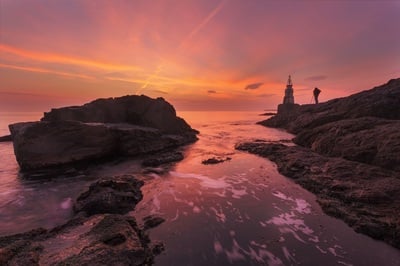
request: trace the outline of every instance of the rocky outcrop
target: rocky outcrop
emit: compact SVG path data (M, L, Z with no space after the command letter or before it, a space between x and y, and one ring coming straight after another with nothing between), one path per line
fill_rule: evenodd
M363 117L374 117L393 120L400 120L400 113L399 109L400 103L400 79L391 79L388 83L350 96L345 98L334 99L324 103L308 105L301 105L291 112L279 113L275 116L259 123L269 127L277 127L286 129L290 132L296 134L305 129L314 128L329 123L346 119L353 119Z
M400 125L400 79L393 79L386 84L367 91L355 94L345 98L337 99L316 105L302 105L292 112L282 113L259 123L266 126L284 128L298 136L293 141L297 144L309 148L318 153L329 156L336 156L351 160L375 165L394 170L400 170L400 135L399 131Z
M112 179L102 179L90 185L89 189L78 197L73 207L73 208L76 213L83 212L87 215L92 215L102 213L124 214L133 209L138 202L142 199L142 195L140 189L144 182L135 179L128 175Z
M318 153L333 157L341 157L345 159L364 163L379 166L385 168L400 171L400 121L381 119L373 117L363 117L355 119L347 119L322 125L317 127L303 130L295 137L294 142L310 149Z
M156 254L163 250L163 245L159 243L152 244L145 230L158 225L164 221L160 218L153 217L153 222L144 221L145 228L141 228L133 217L122 215L135 208L138 199L142 197L139 188L142 183L130 175L103 179L90 186L89 190L82 194L75 204L75 210L79 212L67 223L51 230L38 229L25 233L10 236L0 237L0 265L151 265ZM103 207L93 207L97 204Z
M102 99L86 104L80 107L70 107L55 109L45 115L40 122L30 122L13 124L9 126L14 144L14 152L21 169L25 170L56 166L71 163L84 162L107 158L113 158L117 156L133 156L157 152L178 147L196 141L198 132L194 130L182 119L177 116L172 106L160 98L155 100L144 96L125 96L120 98Z
M331 215L342 219L356 230L377 239L383 240L400 249L400 194L400 181L399 172L387 170L382 168L339 158L331 158L317 154L303 147L261 142L249 142L236 145L237 149L247 151L269 159L277 164L279 172L286 176L291 178L302 186L316 195L319 203L324 211Z

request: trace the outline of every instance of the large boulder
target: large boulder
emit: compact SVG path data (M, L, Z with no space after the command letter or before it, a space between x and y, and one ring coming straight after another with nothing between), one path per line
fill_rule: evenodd
M22 169L36 169L45 167L96 159L116 154L117 150L117 140L110 129L102 125L94 125L86 124L74 121L58 121L54 122L30 122L13 124L9 126L10 131L13 137L14 151L17 161Z
M14 149L17 161L23 170L57 166L70 163L89 161L106 158L112 158L116 156L133 156L163 151L193 142L197 139L196 135L198 132L190 127L184 120L176 116L174 108L162 98L154 99L144 96L125 96L120 98L100 99L79 107L68 107L57 109L45 114L40 122L26 122L9 125L10 130L14 144Z
M167 102L162 98L153 99L143 95L140 96L132 95L115 98L98 99L82 106L74 106L55 109L45 113L41 121L51 121L70 120L83 122L112 123L124 123L154 128L159 130L164 133L170 133L172 134L183 133L191 130L190 126L182 119L176 116L176 112L173 106Z

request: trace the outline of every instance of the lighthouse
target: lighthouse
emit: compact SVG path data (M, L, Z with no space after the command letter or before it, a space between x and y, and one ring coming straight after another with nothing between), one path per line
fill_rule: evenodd
M283 104L294 104L293 88L293 84L291 78L291 76L289 75L285 91L285 95L283 99Z
M286 115L284 117L288 118L289 117L296 116L298 109L300 105L299 104L295 104L294 100L293 91L293 84L291 78L291 76L289 75L285 91L285 94L283 99L283 103L278 105L278 114Z

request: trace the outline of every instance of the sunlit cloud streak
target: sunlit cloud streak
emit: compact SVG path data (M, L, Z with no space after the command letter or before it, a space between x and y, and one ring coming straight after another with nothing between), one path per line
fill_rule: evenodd
M27 58L32 59L36 61L48 62L52 62L62 64L68 64L99 69L108 70L137 71L142 69L136 66L116 64L103 62L98 61L72 57L68 56L55 54L35 52L22 49L6 45L0 44L0 50L1 52L13 54L23 58Z

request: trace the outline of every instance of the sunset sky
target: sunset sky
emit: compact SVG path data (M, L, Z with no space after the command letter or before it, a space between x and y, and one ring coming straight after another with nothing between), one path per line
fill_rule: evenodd
M162 97L173 104L177 110L255 110L274 109L282 100L288 74L292 75L295 101L301 104L310 103L313 88L318 87L322 90L320 101L341 97L385 83L390 79L400 77L400 1L339 1L318 1L218 0L86 0L0 0L0 111L45 111L52 107L80 104L98 98L120 96L130 94L143 94L153 97Z

